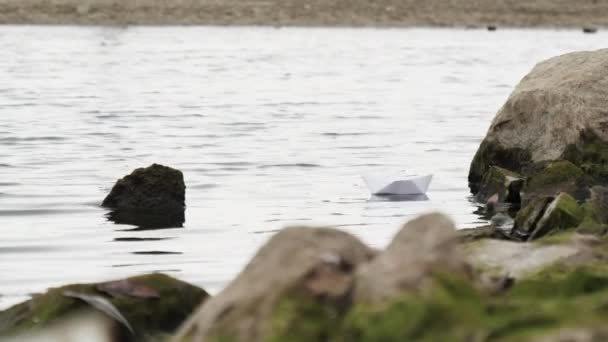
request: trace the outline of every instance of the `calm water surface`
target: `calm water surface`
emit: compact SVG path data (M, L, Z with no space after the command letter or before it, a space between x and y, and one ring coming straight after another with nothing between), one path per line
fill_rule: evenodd
M461 228L483 224L468 196L466 179L469 163L492 118L519 79L539 60L569 51L602 48L607 34L586 35L573 31L507 31L404 29L299 29L174 27L168 28L0 27L0 300L2 308L50 286L74 282L97 281L155 271L165 272L217 292L237 273L265 240L287 225L333 225L359 236L371 246L384 247L402 223L418 213L438 209L451 215ZM156 161L183 170L187 186L187 210L184 228L141 231L109 221L99 204L117 178ZM416 170L435 174L427 201L405 202L371 201L359 174L388 169Z

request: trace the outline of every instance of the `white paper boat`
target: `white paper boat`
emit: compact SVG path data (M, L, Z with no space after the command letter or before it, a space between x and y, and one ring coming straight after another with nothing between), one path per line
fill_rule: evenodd
M415 175L404 173L394 173L392 174L385 174L365 175L363 178L372 195L408 195L425 194L428 189L433 175Z

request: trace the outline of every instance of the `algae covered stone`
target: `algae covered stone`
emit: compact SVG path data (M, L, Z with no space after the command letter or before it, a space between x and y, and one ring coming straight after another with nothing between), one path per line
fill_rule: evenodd
M155 164L148 167L136 169L130 174L117 181L111 191L103 201L102 205L109 208L127 211L177 212L185 210L185 187L183 175L181 171L166 166Z
M537 239L547 234L571 228L577 227L583 220L585 212L578 202L573 197L566 193L561 193L556 197L544 197L536 199L517 214L515 221L515 225L511 234L514 237L525 241Z
M119 281L122 285L118 287L117 282L112 282L92 284L76 284L50 289L44 294L35 295L31 300L19 304L0 312L0 336L6 336L27 332L31 330L44 328L64 318L93 309L87 302L78 298L99 297L110 302L113 307L124 317L135 334L128 333L123 334L128 340L139 341L151 340L159 335L170 334L190 315L199 304L208 298L208 294L203 290L197 287L162 274L150 274L130 278ZM124 291L113 292L107 289L121 287Z

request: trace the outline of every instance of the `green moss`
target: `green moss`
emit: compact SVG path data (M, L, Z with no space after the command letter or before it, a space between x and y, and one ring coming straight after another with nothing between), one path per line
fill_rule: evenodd
M584 296L606 291L608 290L608 274L603 267L584 266L580 267L569 266L562 264L555 264L536 273L518 282L511 292L511 296L517 298L532 298L549 299L553 300L574 298L578 296Z
M323 341L327 341L335 331L335 327L339 325L344 313L339 310L337 306L327 303L321 303L309 298L300 298L292 296L284 299L278 304L274 312L272 320L272 336L266 340L270 342L281 342L288 341L292 342Z
M578 233L592 235L600 236L604 236L608 231L608 225L600 222L600 218L599 216L603 213L598 213L595 207L591 203L587 202L582 205L581 207L584 213L584 217L581 222L576 229Z
M513 289L499 296L490 296L480 293L465 280L447 276L439 277L439 286L425 295L406 295L396 300L380 305L373 306L360 304L350 311L341 328L339 341L481 341L524 341L547 335L566 327L590 327L601 326L608 317L608 274L605 269L583 268L567 268L554 266L516 283Z
M523 167L531 162L531 155L528 151L518 148L505 148L496 142L484 139L475 155L470 167L468 179L470 189L473 194L477 194L480 188L480 185L485 174L491 166L495 166L520 173Z
M551 233L554 233L561 230L565 230L577 227L582 222L584 215L584 211L575 199L567 193L561 193L546 209L541 219L539 220L529 238L530 240L537 239Z
M563 159L568 160L577 165L587 174L594 178L595 183L604 184L608 184L608 142L603 141L600 137L591 130L588 129L581 132L580 137L578 142L567 146L563 154Z
M141 285L154 290L159 296L152 298L143 298L128 296L121 296L111 297L97 289L97 284L76 284L48 290L45 294L37 295L29 301L19 304L0 313L0 336L22 332L35 328L40 328L81 310L91 308L81 300L64 296L65 291L72 291L80 294L102 296L109 300L121 313L127 320L141 339L145 340L147 336L173 332L183 320L188 317L201 302L208 297L207 293L201 289L162 274L150 274L127 279L131 283Z
M572 181L577 182L586 175L581 169L569 161L563 160L555 161L550 163L539 172L531 176L527 183L526 188L529 189L536 189Z
M530 203L518 212L514 221L514 228L510 235L514 239L523 241L527 240L537 227L542 218L545 211L553 200L551 197L534 198Z
M557 231L551 234L545 236L541 239L536 240L533 242L542 245L559 245L572 242L577 232L573 230L569 230L565 231Z

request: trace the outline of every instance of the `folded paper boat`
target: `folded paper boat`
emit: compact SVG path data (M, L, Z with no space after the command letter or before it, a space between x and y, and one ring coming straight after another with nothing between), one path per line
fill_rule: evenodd
M384 174L366 175L362 177L370 191L374 195L408 195L425 194L428 189L433 175L415 175L403 173L395 173L391 174Z

